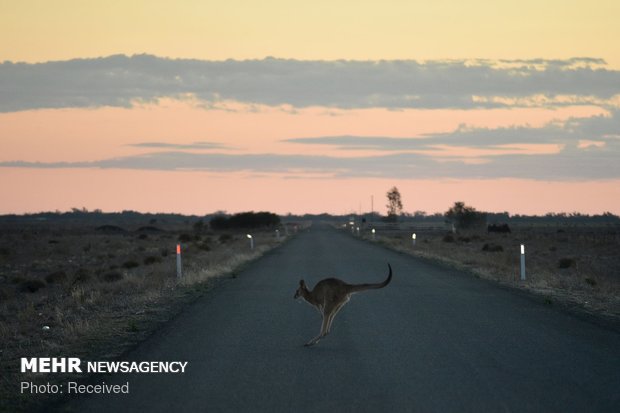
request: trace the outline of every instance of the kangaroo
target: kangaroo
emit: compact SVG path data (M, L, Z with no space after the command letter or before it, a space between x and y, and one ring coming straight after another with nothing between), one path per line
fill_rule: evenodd
M381 283L371 284L349 284L341 280L334 278L327 278L322 280L317 283L312 291L308 289L304 280L300 280L299 286L294 296L295 300L300 297L313 306L322 314L322 324L320 334L304 345L311 346L317 344L319 340L329 334L335 316L349 300L351 295L358 292L370 289L379 289L385 287L390 283L392 276L392 268L388 262L389 273L387 279Z

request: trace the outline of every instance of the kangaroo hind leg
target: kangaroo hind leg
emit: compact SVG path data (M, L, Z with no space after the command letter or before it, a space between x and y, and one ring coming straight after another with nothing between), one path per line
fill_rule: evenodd
M328 320L327 329L327 333L325 334L329 334L331 331L331 327L334 319L337 314L348 301L348 298L347 300L337 305L333 312L330 315Z
M327 314L323 313L323 319L322 323L321 330L318 336L315 337L307 343L306 342L305 346L311 346L317 344L320 340L322 338L326 335L327 335L327 327L329 318Z

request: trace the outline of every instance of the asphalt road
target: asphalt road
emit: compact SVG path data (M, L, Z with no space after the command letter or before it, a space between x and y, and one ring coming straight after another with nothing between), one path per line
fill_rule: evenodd
M446 412L457 411L494 412L498 411L575 412L620 411L620 334L518 294L450 269L383 249L328 228L315 226L247 268L236 278L226 282L195 303L131 353L124 360L188 361L185 374L128 374L102 378L107 384L130 382L130 394L81 397L60 409L84 412L306 412L363 412ZM385 288L356 294L335 319L331 333L316 346L307 348L302 345L319 332L321 316L310 306L292 299L300 277L312 287L320 279L332 276L354 283L383 281L389 261L395 273L391 284Z

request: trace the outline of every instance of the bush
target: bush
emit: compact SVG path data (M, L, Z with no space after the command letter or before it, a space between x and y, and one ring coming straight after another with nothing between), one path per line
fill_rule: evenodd
M123 274L117 271L109 271L111 272L104 273L102 277L103 280L107 282L115 282L120 280L123 278Z
M455 202L454 206L449 209L445 214L448 221L454 223L458 229L470 229L483 228L486 224L487 213L476 211L475 208L467 206L462 202Z
M210 220L210 225L212 229L225 229L229 227L229 221L227 217L223 215L219 215L214 217Z
M576 265L576 261L574 259L570 258L561 258L558 263L558 267L561 269L565 269L568 268L573 267Z
M46 282L49 283L57 283L64 282L67 278L67 274L63 271L56 271L49 274L45 277Z
M189 234L185 233L179 235L178 240L181 242L189 242L193 240L193 236Z
M72 284L81 283L83 283L89 281L91 277L87 269L83 268L79 268L76 272L73 278Z
M504 251L503 247L500 245L489 243L485 243L482 248L483 251L490 252L500 252Z
M229 234L221 234L219 237L219 242L223 244L229 242L233 240L233 236Z
M510 226L509 228L508 224L504 223L505 224L492 224L487 226L487 230L490 234L492 232L499 233L511 233Z
M144 233L159 233L163 231L160 228L152 226L143 226L139 228L138 227L137 232Z
M122 265L124 268L129 269L137 267L140 265L138 262L131 260L125 261Z
M597 282L594 279L590 278L585 278L585 282L591 286L596 286Z
M275 214L268 212L245 212L236 214L229 217L222 215L215 216L210 221L211 228L216 230L233 229L245 229L267 227L272 227L280 224L280 218Z
M443 242L454 242L455 240L454 236L451 234L447 234L442 238Z
M205 241L196 245L201 250L206 251L210 251L211 249L211 248L207 241Z
M199 220L193 224L193 228L195 232L199 233L203 231L205 227L205 225L203 221L201 220Z
M44 287L45 287L46 284L42 281L37 279L28 279L30 280L25 280L21 282L19 289L23 292L28 292L33 293Z
M127 232L122 228L118 226L112 225L102 225L95 228L96 231L108 234L115 234Z
M156 263L161 262L161 260L159 257L153 256L146 256L143 261L145 265L150 265Z

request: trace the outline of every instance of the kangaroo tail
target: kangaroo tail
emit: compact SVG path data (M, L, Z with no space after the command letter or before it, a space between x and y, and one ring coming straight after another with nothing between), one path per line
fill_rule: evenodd
M392 269L390 264L388 263L389 272L388 276L385 281L381 282L382 283L368 284L357 284L352 286L353 288L353 292L357 292L369 289L378 289L383 288L389 284L392 278Z

